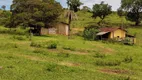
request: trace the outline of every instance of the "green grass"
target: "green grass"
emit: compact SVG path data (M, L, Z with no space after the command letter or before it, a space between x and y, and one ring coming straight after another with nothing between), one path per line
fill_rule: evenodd
M142 40L141 36L142 32L141 33L141 28L128 28L129 31L132 35L136 32L138 32L137 36L138 44L137 44L133 46L124 45L115 43L116 44L108 43L104 43L100 41L86 41L81 37L77 36L73 36L73 38L68 40L68 36L62 36L58 35L52 36L51 35L47 36L33 36L31 42L26 36L22 35L10 34L4 33L0 34L0 80L141 80L142 78L142 53L142 44L140 41ZM45 47L41 47L47 45L45 44L50 41L57 41L57 49L49 49ZM37 47L31 46L32 41L33 42L42 43L42 46ZM18 36L19 37L14 37L14 36Z
M92 15L93 14L88 12L82 11L80 11L76 13L78 16L78 20L73 21L72 23L72 27L75 28L83 28L89 25L96 25L100 20L100 18L97 18L95 19L91 17ZM103 25L108 26L112 26L113 27L117 26L121 26L122 22L123 22L124 27L130 27L128 26L134 24L134 22L127 21L125 18L125 17L120 18L117 14L118 13L114 12L113 13L107 16L106 17L104 20L105 24Z

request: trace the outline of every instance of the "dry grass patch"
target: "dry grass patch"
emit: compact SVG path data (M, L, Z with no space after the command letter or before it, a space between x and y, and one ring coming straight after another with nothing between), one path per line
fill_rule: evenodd
M78 63L64 62L62 62L58 64L61 65L72 67L80 66L80 64Z
M127 74L132 73L130 71L126 70L114 69L100 69L99 71L104 73L111 74Z

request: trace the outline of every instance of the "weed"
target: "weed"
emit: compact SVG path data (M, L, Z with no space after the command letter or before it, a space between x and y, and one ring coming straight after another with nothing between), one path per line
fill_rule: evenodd
M105 58L105 54L97 53L92 57L99 58Z
M77 50L74 48L76 47L71 46L63 46L63 49L73 51Z
M57 47L57 42L53 41L51 41L46 44L48 45L47 48L50 49L56 49Z
M132 62L133 60L131 56L128 56L124 58L123 62L128 63Z
M101 66L118 66L122 63L121 62L117 60L111 61L99 60L97 60L96 63L96 65Z
M59 52L57 56L61 57L65 57L66 58L70 56L69 53L60 52L60 54Z
M46 70L50 72L53 72L57 70L58 65L56 64L49 64L48 66L47 64L47 69Z

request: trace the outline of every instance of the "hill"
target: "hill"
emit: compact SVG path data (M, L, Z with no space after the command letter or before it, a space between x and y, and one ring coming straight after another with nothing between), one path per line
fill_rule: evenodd
M89 25L96 25L97 23L100 19L98 18L95 19L91 17L92 15L92 13L84 11L80 11L76 13L78 16L78 20L76 20L72 22L72 26L73 28L76 27L80 28L85 27ZM118 13L114 12L108 16L104 19L105 26L121 26L122 22L124 25L124 26L128 27L133 24L135 23L126 20L125 17L120 18L117 14Z
M23 34L22 30L18 31L18 34L15 34L7 32L3 32L4 28L2 26L0 29L0 62L0 80L105 80L141 80L142 76L142 53L142 44L141 40L142 42L141 34L142 36L141 28L128 28L129 32L133 33L137 32L138 33L137 38L137 40L141 42L133 46L131 46L115 43L109 43L101 41L85 41L82 37L76 36L74 35L72 39L68 40L69 39L65 36L56 35L40 36L33 36L31 41L30 42L27 34L27 36L19 33L22 32ZM56 49L52 49L50 48L54 48L57 47ZM7 30L9 29L4 29Z

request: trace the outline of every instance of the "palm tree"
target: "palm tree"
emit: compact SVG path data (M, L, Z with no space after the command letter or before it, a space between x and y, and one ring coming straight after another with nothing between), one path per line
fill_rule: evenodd
M77 20L78 18L77 19L77 15L74 11L70 10L66 10L68 11L65 11L65 16L64 14L65 18L69 19L68 20L69 28L68 30L69 34L68 33L68 38L70 38L71 27L71 23L73 20Z

